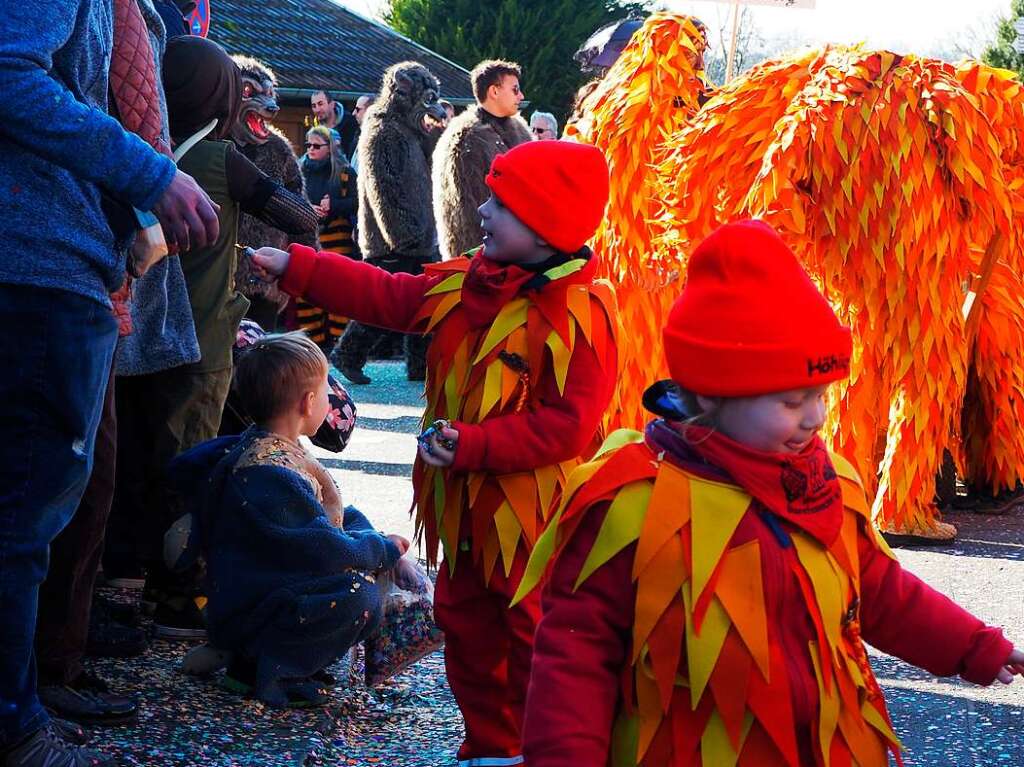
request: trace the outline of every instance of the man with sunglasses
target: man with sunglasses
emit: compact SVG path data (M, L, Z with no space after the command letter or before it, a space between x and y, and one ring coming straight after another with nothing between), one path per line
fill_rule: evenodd
M524 96L520 86L521 68L518 64L499 60L487 60L478 64L471 72L471 81L477 105L452 119L436 145L432 162L434 207L440 249L443 259L455 258L480 245L483 237L478 209L490 196L484 180L495 156L532 139L529 127L519 115L519 106Z
M533 135L533 140L558 140L558 125L555 117L551 112L534 111L530 118L530 129Z

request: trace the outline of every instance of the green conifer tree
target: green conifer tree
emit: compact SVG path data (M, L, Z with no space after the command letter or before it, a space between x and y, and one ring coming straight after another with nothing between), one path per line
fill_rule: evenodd
M1017 32L1014 26L1014 22L1024 17L1024 0L1011 0L1010 6L1010 17L1000 20L996 42L985 50L982 60L991 65L1024 73L1024 56L1013 49L1013 42L1017 36Z
M485 59L504 59L518 62L523 68L522 88L531 108L553 111L562 121L571 108L576 90L587 78L571 58L579 46L599 27L641 9L642 3L607 0L392 0L385 20L398 32L467 68Z

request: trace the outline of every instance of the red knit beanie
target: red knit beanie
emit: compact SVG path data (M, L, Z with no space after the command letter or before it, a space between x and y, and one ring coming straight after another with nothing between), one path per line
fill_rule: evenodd
M664 331L665 350L671 377L689 391L706 396L751 396L820 385L848 377L852 345L850 329L841 325L830 306L777 233L764 222L748 220L722 226L701 243L689 261L686 285L673 307Z
M592 146L568 141L546 140L525 142L496 157L486 178L489 188L516 217L554 248L566 253L572 253L580 249L594 233L603 217L609 194L608 167L602 152Z

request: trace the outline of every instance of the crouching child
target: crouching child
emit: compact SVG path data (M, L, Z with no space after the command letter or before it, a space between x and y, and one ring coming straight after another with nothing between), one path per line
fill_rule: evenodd
M324 670L378 625L388 571L401 585L416 577L407 560L400 559L410 544L403 537L378 533L359 511L343 505L339 490L326 470L301 445L298 438L314 434L328 414L328 363L321 350L300 332L259 339L239 360L234 381L243 406L256 423L241 435L216 438L185 452L171 464L172 482L194 512L196 531L190 538L199 541L206 563L208 603L206 608L211 646L231 655L224 686L278 706L316 705L323 702Z

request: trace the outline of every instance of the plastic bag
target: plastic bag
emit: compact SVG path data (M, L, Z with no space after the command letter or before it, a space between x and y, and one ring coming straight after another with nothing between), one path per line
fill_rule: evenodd
M420 578L419 591L406 591L393 584L384 601L381 623L377 630L364 641L365 661L365 679L367 686L376 686L400 673L427 655L443 647L443 634L434 621L433 603L434 586L423 567L416 562L415 567Z

